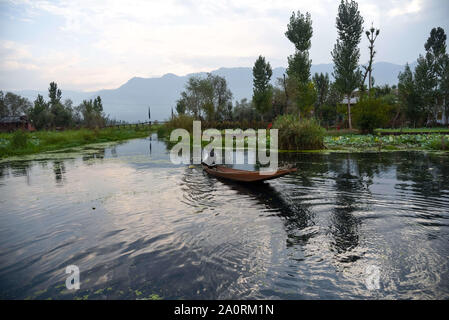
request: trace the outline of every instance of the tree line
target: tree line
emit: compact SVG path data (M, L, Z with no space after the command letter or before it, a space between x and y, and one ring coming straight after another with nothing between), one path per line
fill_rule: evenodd
M285 75L271 83L272 71L270 63L261 54L255 62L253 68L253 94L251 100L244 99L238 102L232 103L232 94L228 88L225 79L217 75L208 74L205 79L198 76L190 78L176 105L177 114L189 114L198 119L221 121L261 120L270 121L280 115L293 114L300 118L315 118L323 126L343 126L353 129L353 121L363 131L371 131L378 126L394 126L407 124L413 126L435 123L443 106L448 117L449 64L446 49L446 35L442 28L433 28L425 46L426 54L418 58L414 74L407 64L405 70L399 74L397 86L375 86L375 80L373 76L373 64L376 53L374 45L381 31L372 25L364 32L364 20L361 15L356 1L342 0L339 6L336 21L338 36L331 55L334 64L333 75L334 81L330 80L329 74L316 73L312 76L310 71L312 63L309 53L313 35L312 18L310 13L293 12L287 25L286 37L293 44L294 52L287 59L288 64ZM360 44L363 34L368 39L369 60L366 65L360 65ZM357 92L357 103L351 100Z
M84 127L94 128L95 127L101 127L112 122L105 114L100 95L93 99L85 100L78 106L73 106L72 100L68 99L62 100L62 93L55 82L51 82L48 91L48 100L45 100L43 96L39 94L33 104L27 99L11 92L4 93L0 90L0 117L27 115L34 127L39 130L46 129Z
M447 117L449 117L449 55L446 51L446 44L447 36L442 28L438 27L432 29L429 37L424 47L426 51L425 55L419 55L414 72L413 73L408 63L405 67L404 71L399 74L399 81L398 85L400 98L404 112L415 127L427 122L435 122L444 109L445 117L445 124L447 124Z

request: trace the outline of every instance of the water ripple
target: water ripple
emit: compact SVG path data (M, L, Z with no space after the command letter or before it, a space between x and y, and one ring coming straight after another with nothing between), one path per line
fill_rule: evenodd
M138 299L158 296L167 299L358 299L449 299L449 246L449 163L447 156L418 153L359 154L280 154L280 162L297 166L298 172L263 184L247 185L217 180L203 172L200 166L176 166L171 164L164 144L156 140L139 139L119 144L111 144L32 158L25 161L0 162L0 299L75 299ZM65 266L76 264L81 269L82 289L75 293L65 289ZM380 269L380 289L372 291L366 287L367 268L374 265Z

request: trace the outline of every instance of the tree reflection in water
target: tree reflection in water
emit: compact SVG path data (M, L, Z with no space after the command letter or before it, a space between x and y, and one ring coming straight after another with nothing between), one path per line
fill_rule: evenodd
M88 165L93 164L94 160L103 160L105 157L105 148L97 148L92 151L84 154L83 154L82 158L83 162L87 164Z
M352 214L362 204L361 201L364 197L363 192L364 186L361 177L351 173L357 169L357 163L348 158L336 164L341 164L341 170L335 172L335 182L336 196L335 205L332 210L331 223L329 227L333 240L331 244L332 249L339 253L344 253L353 249L359 244L359 230L361 222L357 217Z
M53 170L55 177L56 184L60 186L64 184L65 180L65 175L66 171L64 163L64 161L60 161L58 160L53 162Z
M212 178L204 179L204 176L187 171L183 180L186 184L185 192L189 199L188 203L204 203L205 199L212 207L213 199L212 189L216 189L215 183L224 183L243 196L249 196L268 208L284 219L284 224L287 235L286 247L299 246L305 246L316 232L303 232L305 229L316 225L316 214L313 203L307 200L311 195L308 190L323 187L329 198L334 198L334 202L328 213L328 229L331 237L330 246L330 251L335 253L336 257L339 261L344 262L348 259L357 259L356 255L350 254L359 245L362 220L358 218L357 212L370 211L373 198L370 189L374 176L391 168L394 161L390 156L384 157L379 154L336 154L332 155L314 154L294 154L289 153L280 155L281 164L294 164L298 169L298 173L282 179L282 187L277 189L278 184L263 183L247 184ZM321 185L324 180L330 180L334 182L332 186ZM199 176L202 181L197 181Z

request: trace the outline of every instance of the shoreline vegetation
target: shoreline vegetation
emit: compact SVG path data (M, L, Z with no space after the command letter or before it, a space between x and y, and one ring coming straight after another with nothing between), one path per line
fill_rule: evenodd
M318 139L318 148L296 148L292 145L289 146L281 141L285 135L279 135L279 152L380 152L403 151L442 151L449 152L449 129L441 128L424 128L408 129L404 128L401 135L380 135L380 132L401 132L400 129L392 130L377 129L375 134L360 134L354 130L323 130ZM146 126L137 127L132 125L99 129L84 129L60 131L41 131L31 132L17 131L13 133L0 133L0 160L9 157L34 154L71 148L92 144L127 140L137 138L143 138L154 132L158 133L159 139L165 142L169 148L177 143L169 140L171 129L167 128L168 124L162 125L155 124L150 127ZM313 138L307 137L302 138L310 141L317 138L313 134ZM203 147L210 142L202 141ZM247 138L244 145L247 146Z
M126 140L136 138L143 138L149 136L149 134L157 130L159 125L146 126L122 125L119 127L115 127L96 129L86 129L58 131L43 131L27 132L20 130L10 133L0 133L0 160L8 157L26 155L77 147L89 144L109 142Z
M398 151L449 151L449 129L445 128L403 128L401 135L382 135L381 132L390 132L392 133L401 132L401 129L389 129L389 131L382 129L376 129L374 134L362 134L355 130L327 130L319 126L315 121L309 120L304 120L298 121L295 117L288 116L279 118L274 122L273 127L279 129L278 142L279 148L279 152L375 152ZM192 118L188 116L185 115L176 117L157 128L158 138L166 142L169 148L173 147L177 142L170 141L170 134L172 130L179 128L184 129L192 133ZM223 148L224 146L224 130L221 130L222 134ZM202 141L203 147L209 143L208 141ZM245 145L247 145L247 138L245 138ZM269 144L269 134L267 140ZM191 146L193 142L191 137Z

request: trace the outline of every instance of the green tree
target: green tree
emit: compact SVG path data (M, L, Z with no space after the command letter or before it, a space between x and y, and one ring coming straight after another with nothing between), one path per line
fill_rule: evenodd
M186 104L184 100L178 100L176 106L176 110L179 116L180 115L184 115L186 112Z
M288 78L286 82L291 88L289 89L285 89L285 92L292 91L294 94L293 98L299 111L299 114L310 109L313 104L310 100L313 96L311 89L314 85L310 83L310 70L312 61L309 57L309 51L311 47L311 40L313 33L312 22L310 13L302 14L299 10L297 13L293 12L290 18L290 22L287 26L286 37L295 45L295 53L288 57L288 63L287 72Z
M253 70L253 102L255 107L260 114L263 120L263 115L267 113L271 109L272 105L273 90L271 85L269 84L272 74L272 69L269 62L266 62L264 57L259 56L254 65Z
M48 129L52 125L53 121L53 115L50 111L49 104L44 100L43 96L39 94L34 102L34 106L30 109L29 114L30 119L34 126L37 130Z
M288 61L287 74L289 78L296 80L298 84L304 84L308 82L310 78L310 70L312 61L309 57L309 52L300 52L296 51L294 55L288 57Z
M186 105L187 111L191 113L196 119L202 118L202 114L207 104L211 100L210 96L211 96L212 87L203 79L199 77L193 77L189 78L186 86L186 90L181 93L181 101Z
M449 121L449 56L447 53L446 55L442 60L442 76L440 82L440 88L442 95L444 106L445 111L446 119L444 119L444 123L447 125Z
M49 91L50 105L52 106L57 104L60 103L61 98L62 94L61 90L60 90L55 82L51 82L50 84Z
M301 52L308 51L311 46L311 38L313 34L312 22L310 13L307 12L304 16L299 10L296 15L294 11L290 18L290 22L287 26L287 30L285 33L286 37L294 44L297 51Z
M56 127L68 127L72 125L72 109L71 104L68 109L61 101L62 93L60 89L58 89L57 83L51 82L48 90L49 92L48 97L49 95L50 101L49 100L50 112L53 114L51 126Z
M287 112L287 96L285 92L285 88L284 88L282 79L278 77L277 81L277 85L273 87L273 106L272 104L273 117L284 114Z
M234 119L240 122L247 121L251 121L256 120L258 115L257 112L252 103L251 103L245 98L240 101L241 102L237 101L235 102L235 106L233 109L233 119Z
M389 119L391 119L391 115L394 108L381 99L369 98L362 98L356 105L353 110L354 114L354 121L357 127L364 133L373 133L375 128L383 127L388 124Z
M70 105L70 107L72 111L72 125L77 126L81 126L83 123L83 119L80 107L79 106L75 107L73 107L73 101ZM67 100L66 99L66 102L64 103L68 108L69 104Z
M95 122L95 119L93 109L93 104L92 100L83 100L83 101L78 107L78 109L81 114L83 118L83 124L88 127L93 127Z
M321 120L329 126L333 123L337 126L339 114L337 110L341 102L342 98L341 94L334 83L329 83L329 89L324 103L321 107Z
M317 99L317 92L314 83L311 81L304 83L299 83L298 86L297 91L295 95L296 104L299 109L300 113L307 116L311 115L314 108L314 105Z
M54 116L53 121L53 126L58 127L65 127L67 123L68 119L66 111L64 107L61 103L57 103L51 106L51 112Z
M378 98L386 96L393 94L393 86L388 86L390 85L386 84L382 86L377 86L373 88L373 93L375 98Z
M423 110L428 119L436 119L438 107L437 100L438 102L438 93L437 89L438 81L435 73L434 73L431 59L427 53L426 57L420 55L417 60L417 64L414 75L416 87L417 94L421 97L420 101L423 107Z
M214 111L214 116L215 120L221 121L227 119L228 117L229 104L232 103L232 92L228 89L226 79L217 75L208 74L207 78L206 80L212 84L212 100Z
M103 112L103 108L100 96L97 96L94 100L90 99L91 100L84 100L76 109L82 116L83 119L82 122L84 125L91 128L103 126L107 120Z
M398 78L398 94L401 107L407 118L412 122L414 127L422 120L423 110L421 106L420 97L417 91L412 71L407 63L403 72L400 72Z
M358 65L360 56L360 51L358 47L363 30L363 20L358 9L358 4L354 1L342 0L338 10L338 14L336 19L336 23L338 34L338 39L331 54L332 54L334 65L333 77L334 76L336 85L342 94L346 95L347 101L348 125L352 130L351 110L350 99L354 90L359 87L362 79L362 75Z
M96 113L101 114L103 112L103 108L102 101L100 96L98 96L94 99L93 104L93 109Z
M329 80L329 76L326 72L326 74L320 73L321 74L315 73L312 80L313 80L316 90L317 94L317 98L315 104L315 111L314 113L316 118L321 119L322 117L322 108L326 101L329 91L330 82Z
M1 90L0 93L0 118L4 117L8 115L8 110L5 103L4 98L4 94Z
M426 54L425 59L427 60L427 64L430 68L432 75L435 79L435 88L433 88L435 102L433 110L435 117L439 110L439 106L444 104L446 114L449 113L449 86L447 85L449 56L446 52L446 43L447 37L443 28L439 27L432 29L429 37L425 45ZM444 121L447 122L447 117Z
M190 113L196 119L201 119L204 117L208 120L222 120L226 118L227 112L227 107L232 98L232 93L227 87L226 80L222 77L210 74L205 78L195 76L189 78L186 86L186 90L181 93L181 97L177 103L185 106L186 112Z
M3 97L3 92L1 92L0 101L0 110L1 116L20 116L28 113L28 111L32 106L31 102L27 99L11 92L7 92Z
M425 50L432 55L433 60L438 61L446 55L446 44L447 36L443 28L439 27L437 28L433 28L427 41L425 44ZM436 73L441 74L441 65L435 65Z
M233 106L232 101L228 101L227 106L227 115L226 120L232 121L233 119Z

